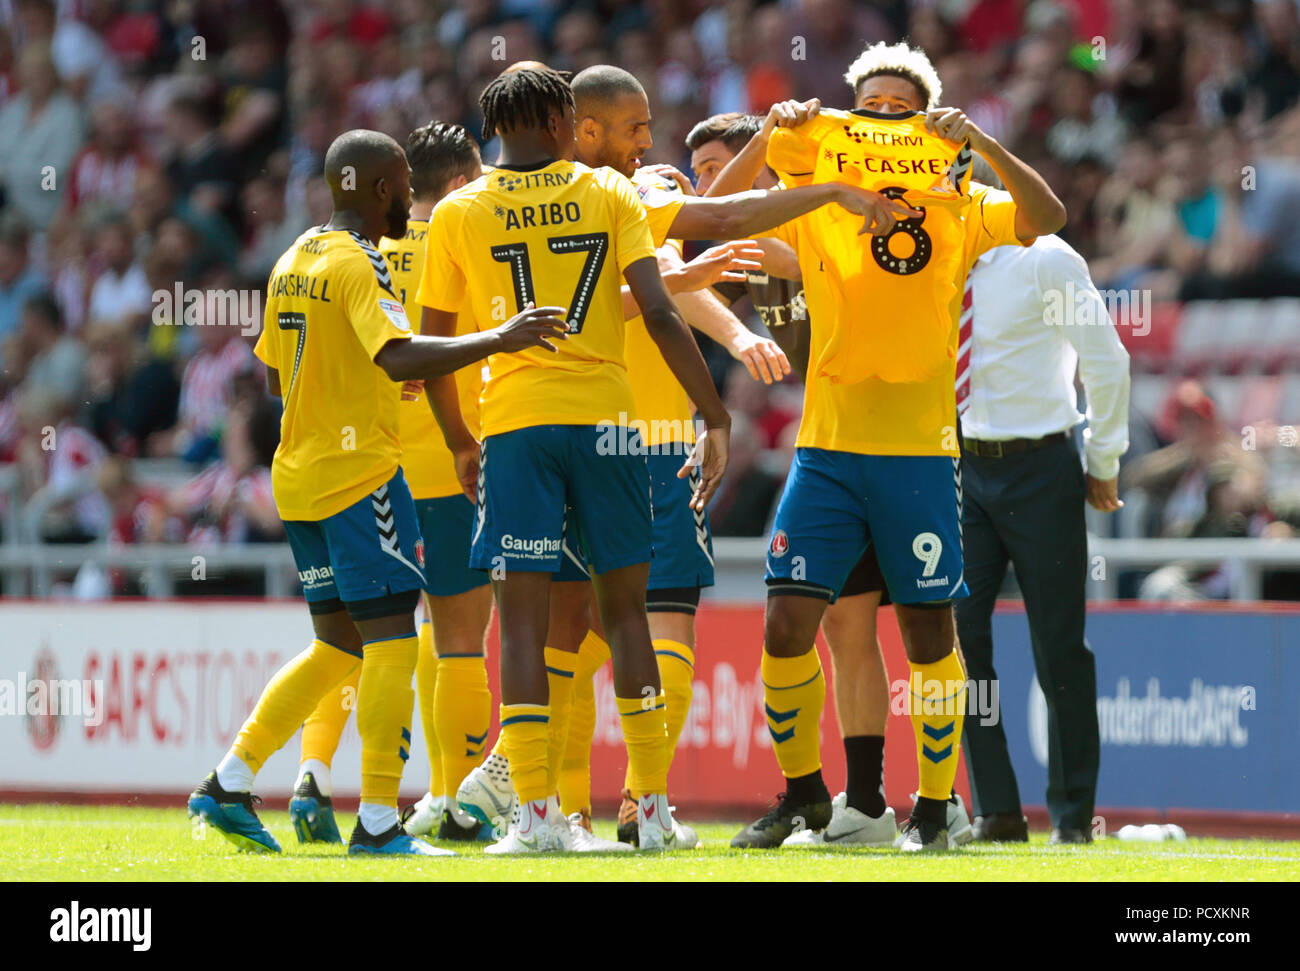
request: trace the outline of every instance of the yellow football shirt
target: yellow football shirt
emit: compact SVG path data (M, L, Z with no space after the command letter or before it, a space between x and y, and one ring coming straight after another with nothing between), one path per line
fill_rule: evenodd
M653 446L671 442L694 442L693 411L689 397L669 368L657 346L647 331L642 316L637 316L627 322L626 357L635 404L634 417L645 423L645 445ZM646 210L651 234L656 248L665 245L671 225L686 200L676 182L639 170L634 175L632 181ZM673 241L680 251L680 241Z
M957 455L955 384L955 357L962 292L966 273L982 253L996 246L1019 243L1014 230L1016 207L1008 192L980 187L972 192L958 248L959 259L952 285L955 295L948 308L946 368L922 381L894 382L871 377L851 385L811 371L806 380L804 410L796 445L865 454L898 455ZM809 361L821 360L836 330L849 325L851 336L880 318L858 314L856 306L846 306L829 282L829 274L806 240L802 225L792 233L788 224L778 229L799 255L811 329ZM889 295L881 293L880 306L889 306Z
M529 304L567 308L568 338L555 342L556 352L534 347L518 353L491 355L481 401L481 431L486 436L544 424L615 424L635 410L625 362L625 329L620 290L622 272L633 262L655 256L646 213L631 182L611 168L591 169L577 162L557 160L531 167L502 167L443 198L434 209L418 299L421 305L460 314L480 330L492 329Z
M272 462L272 486L279 514L286 521L319 521L344 510L393 477L399 465L398 410L401 387L374 363L374 358L390 340L411 338L411 326L393 287L387 262L366 238L347 231L322 231L318 228L303 234L277 262L268 284L264 326L254 351L261 361L279 372L284 407L280 442Z
M462 490L455 473L454 460L426 398L422 395L414 401L401 401L399 408L399 438L402 449L401 464L408 485L415 499L430 499L461 494ZM415 301L420 275L423 271L429 222L422 220L409 220L406 236L402 240L382 239L379 248L390 264L395 289L405 308L409 319L417 329L421 316L421 306ZM481 364L474 364L455 373L460 409L469 431L477 437L479 433L478 402L483 383ZM457 335L473 332L473 325L462 317L457 320Z
M823 344L820 357L810 358L812 373L837 382L854 383L872 377L895 382L920 381L949 367L949 308L962 257L963 221L968 204L970 149L926 133L924 114L888 115L871 112L826 110L797 128L779 128L770 141L766 160L780 176L796 181L843 181L902 199L925 213L922 217L900 221L888 236L858 237L862 219L833 204L796 219L805 247L816 253L834 300L863 321L836 327Z

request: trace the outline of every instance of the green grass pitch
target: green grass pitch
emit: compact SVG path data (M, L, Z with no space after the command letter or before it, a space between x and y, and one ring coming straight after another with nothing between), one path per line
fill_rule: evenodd
M283 855L252 855L238 852L216 832L192 829L183 810L43 805L0 805L0 875L11 881L369 881L537 881L667 880L672 881L1069 881L1300 881L1300 842L1194 838L1182 843L1131 843L1110 839L1087 847L1049 848L1045 833L1032 833L1029 845L970 847L944 854L906 855L883 849L736 851L727 846L740 823L698 825L704 848L658 855L628 854L504 858L483 856L481 844L447 844L461 853L457 859L348 859L342 846L298 845L285 812L266 811L259 813L285 849ZM605 819L595 826L600 835L613 838L613 822ZM340 814L339 825L346 837L355 819L350 814Z

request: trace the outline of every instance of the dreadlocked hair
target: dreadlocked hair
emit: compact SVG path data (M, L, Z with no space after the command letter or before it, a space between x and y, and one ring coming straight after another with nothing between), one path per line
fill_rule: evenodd
M487 141L500 132L508 132L523 128L545 128L549 117L552 113L574 108L574 98L567 80L558 72L549 68L531 68L509 71L500 75L489 84L480 97L479 104L483 118L482 137Z

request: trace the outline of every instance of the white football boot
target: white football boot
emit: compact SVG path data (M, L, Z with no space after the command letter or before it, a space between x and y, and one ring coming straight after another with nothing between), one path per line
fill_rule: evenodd
M500 831L504 831L513 818L516 801L510 778L508 759L496 752L491 752L481 765L473 769L463 780L456 793L456 800L460 808L479 821L496 827Z
M677 832L673 824L672 812L666 794L646 794L639 798L637 812L639 850L647 851L658 851L678 849Z
M516 813L504 838L484 848L484 853L496 855L510 855L553 852L561 849L546 800L535 800L530 802L518 804Z
M630 844L604 839L596 835L585 827L583 813L577 812L572 814L567 818L573 851L580 853L632 852L636 849Z
M858 810L847 806L847 794L842 792L832 799L832 820L825 828L819 831L804 829L791 834L781 845L786 847L799 846L847 845L874 847L891 847L897 835L896 817L893 808L887 807L880 817L874 818Z
M445 804L445 797L435 797L426 792L419 801L404 812L402 820L403 829L409 834L415 836L427 836L435 830L441 821Z

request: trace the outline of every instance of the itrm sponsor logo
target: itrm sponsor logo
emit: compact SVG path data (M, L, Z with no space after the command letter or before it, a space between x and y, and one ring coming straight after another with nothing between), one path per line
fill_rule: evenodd
M77 900L73 900L68 908L57 908L51 911L50 939L54 942L76 942L131 943L133 951L148 951L151 946L151 931L152 915L151 908L82 908Z

